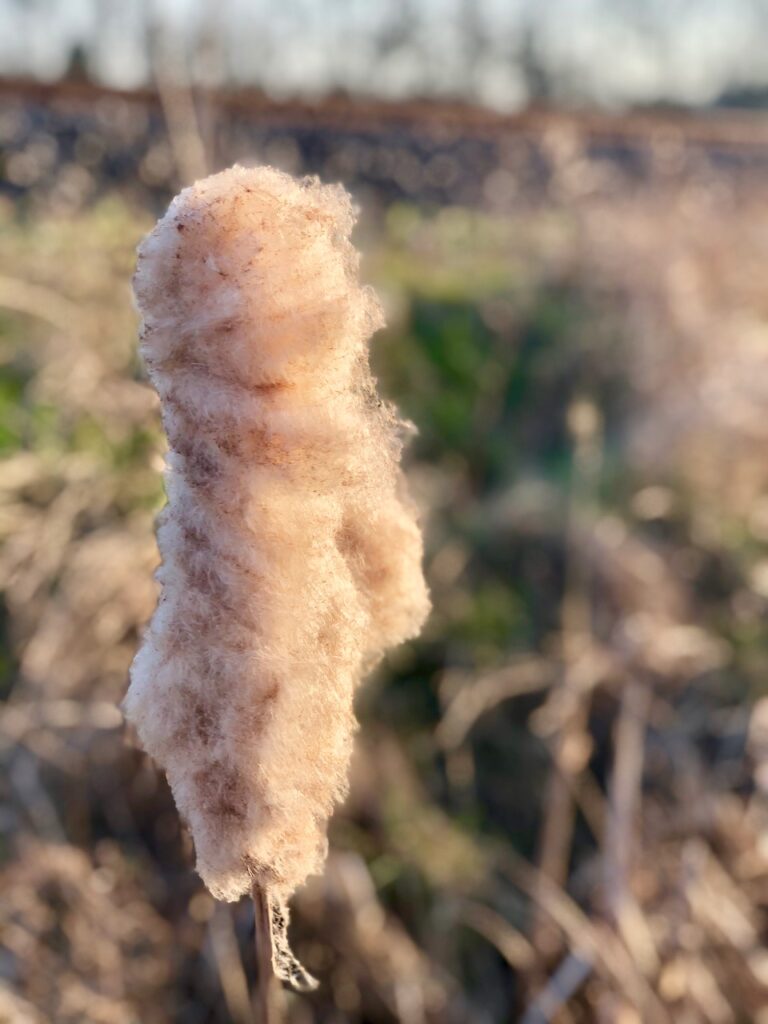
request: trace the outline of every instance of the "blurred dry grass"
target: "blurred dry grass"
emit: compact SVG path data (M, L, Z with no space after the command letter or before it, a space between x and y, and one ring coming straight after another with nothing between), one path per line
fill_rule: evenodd
M767 703L768 487L766 468L768 326L764 274L768 221L762 190L723 171L688 169L621 187L568 135L546 139L552 169L545 200L526 205L508 168L485 209L389 202L365 221L368 274L387 298L390 327L375 344L382 383L422 428L412 454L412 482L429 513L428 571L436 609L424 639L396 653L360 696L361 730L350 799L333 823L328 870L296 899L295 945L323 986L312 998L287 997L290 1022L651 1022L765 1024L768 987ZM137 636L155 601L153 517L163 501L159 479L163 448L156 403L137 364L129 286L135 242L153 219L149 210L112 193L95 202L72 186L72 170L48 192L0 206L0 582L2 586L0 708L0 1021L249 1022L251 911L214 906L190 870L191 854L163 780L123 737L117 710Z

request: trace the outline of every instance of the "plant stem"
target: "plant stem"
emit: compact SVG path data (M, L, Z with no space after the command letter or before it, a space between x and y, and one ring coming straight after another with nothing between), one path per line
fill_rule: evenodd
M255 1016L256 1024L280 1024L282 1017L279 1000L280 996L280 988L273 972L272 957L272 942L270 918L270 908L268 896L260 886L254 885L252 892L254 907L256 959L257 971L255 1002Z

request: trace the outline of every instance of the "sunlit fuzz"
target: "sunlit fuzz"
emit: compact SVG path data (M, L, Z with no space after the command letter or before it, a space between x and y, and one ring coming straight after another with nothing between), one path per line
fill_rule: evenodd
M368 363L367 341L383 320L377 297L358 282L358 257L349 239L355 215L345 190L271 170L234 167L184 190L140 247L134 290L143 319L141 350L152 382L159 393L169 445L166 473L167 503L158 525L160 600L131 670L125 710L143 746L166 770L180 812L192 830L199 872L214 896L233 901L257 883L282 901L324 862L328 814L345 793L354 726L354 687L386 648L417 634L430 607L421 569L422 541L398 462L407 427L378 396Z

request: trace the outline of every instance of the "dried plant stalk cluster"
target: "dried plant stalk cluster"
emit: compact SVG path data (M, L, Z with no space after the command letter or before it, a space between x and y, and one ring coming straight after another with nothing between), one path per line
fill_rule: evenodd
M199 872L214 896L233 901L259 883L280 903L324 862L326 824L334 803L344 795L354 725L354 685L387 647L417 634L430 606L421 570L422 542L398 463L406 427L378 397L368 364L367 341L383 320L375 294L358 283L358 257L348 238L355 218L346 191L267 169L234 168L184 189L140 248L134 289L142 316L142 354L160 398L170 447L166 475L168 502L159 524L161 599L131 671L125 710L146 750L165 768L180 812L192 829Z

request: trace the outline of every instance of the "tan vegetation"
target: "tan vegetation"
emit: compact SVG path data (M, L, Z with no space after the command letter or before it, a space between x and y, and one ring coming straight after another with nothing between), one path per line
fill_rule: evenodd
M287 1006L287 1019L425 1023L477 1021L761 1023L768 995L765 953L768 863L766 844L766 555L764 247L768 232L761 188L709 164L698 169L666 145L649 152L657 172L631 188L570 137L549 140L557 165L544 204L525 206L496 180L493 214L451 205L430 213L399 202L369 223L368 272L385 300L390 327L379 339L375 368L384 389L420 426L408 474L415 493L432 511L425 564L436 608L424 638L389 656L357 702L361 723L348 800L331 824L329 870L297 894L296 949L322 983L319 992ZM248 1021L252 915L246 906L218 909L190 872L191 855L162 779L139 753L125 751L115 714L141 627L152 611L153 518L162 503L160 412L136 365L128 288L133 246L152 218L114 198L80 210L56 193L56 203L4 211L0 236L3 472L0 481L4 609L2 867L2 1012L13 1019Z

